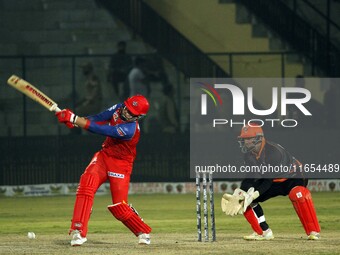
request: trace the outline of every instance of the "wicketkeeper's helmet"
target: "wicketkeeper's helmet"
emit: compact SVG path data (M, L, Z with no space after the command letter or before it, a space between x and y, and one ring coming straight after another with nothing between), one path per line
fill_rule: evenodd
M129 112L129 113L133 115L133 117L137 117L137 119L139 119L146 115L149 110L150 105L149 104L148 100L142 95L136 95L126 99L124 102L124 106Z
M238 141L240 145L242 153L246 153L254 149L256 144L262 142L262 137L264 137L263 131L261 127L262 126L260 126L256 124L250 124L252 125L247 125L243 127L239 136L238 137ZM255 138L252 145L253 146L247 147L245 145L244 139Z

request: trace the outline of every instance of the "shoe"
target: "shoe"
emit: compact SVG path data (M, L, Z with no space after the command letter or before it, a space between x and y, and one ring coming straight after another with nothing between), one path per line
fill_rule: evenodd
M137 237L139 237L139 242L137 243L142 244L149 245L151 243L150 234L142 233L144 234L141 234Z
M265 240L270 240L274 239L274 237L273 233L271 229L267 229L265 232L264 230L262 235L260 235L255 232L253 234L246 236L243 237L244 240L262 240L260 241Z
M317 240L321 238L320 233L313 231L309 234L308 239L309 240Z
M73 230L71 234L72 235L71 246L80 246L87 241L87 238L81 236L79 231L77 230Z

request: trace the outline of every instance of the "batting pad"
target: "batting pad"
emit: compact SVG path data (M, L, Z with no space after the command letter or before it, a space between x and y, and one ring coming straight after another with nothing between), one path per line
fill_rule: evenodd
M92 209L94 196L98 186L98 180L96 180L92 174L84 173L81 177L79 185L77 190L75 203L71 227L71 231L74 230L80 230L82 237L86 237L88 229L88 223Z
M262 235L263 233L263 231L259 223L259 220L256 214L251 206L248 206L245 212L244 211L244 216L248 222L249 222L252 228L257 234Z
M290 191L289 196L289 197L293 204L295 210L302 224L307 235L308 235L313 231L320 233L320 227L316 214L310 191L306 188L302 186L296 186Z
M134 210L132 210L130 206L124 202L123 202L112 205L108 205L108 209L116 219L120 221L128 228L137 236L143 233L149 234L151 232L151 228L145 223L144 222Z

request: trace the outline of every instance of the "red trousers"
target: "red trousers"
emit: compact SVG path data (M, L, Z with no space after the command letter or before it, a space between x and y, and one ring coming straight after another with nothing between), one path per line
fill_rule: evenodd
M87 233L89 220L92 208L95 193L98 189L105 181L109 180L112 200L113 205L114 204L125 201L127 204L129 186L133 163L111 157L101 151L95 154L87 167L81 177L76 195L76 199L74 209L71 227L70 231L75 230L79 230L84 238Z

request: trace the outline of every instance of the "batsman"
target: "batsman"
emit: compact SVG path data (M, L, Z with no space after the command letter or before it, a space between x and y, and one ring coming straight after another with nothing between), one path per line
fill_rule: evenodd
M308 240L316 240L320 239L320 228L310 191L306 188L308 180L304 178L299 171L289 171L287 178L267 179L263 178L253 179L244 179L241 183L240 188L235 189L234 194L224 194L221 201L222 211L227 215L234 216L238 214L243 214L246 219L250 224L254 232L250 235L244 236L244 240L269 240L274 239L273 233L266 221L263 210L260 203L277 196L289 196L295 210L304 228ZM289 166L293 169L301 166L301 163L279 144L266 140L262 129L259 125L251 124L242 128L240 136L238 138L242 153L244 153L244 159L245 165L252 166L262 166L266 165L277 166Z
M94 197L97 190L105 181L109 180L112 199L113 204L108 206L108 209L116 219L122 222L133 234L139 238L138 244L150 244L150 235L151 229L143 220L132 206L128 204L128 191L133 165L136 155L136 149L140 136L140 127L138 121L146 115L149 109L149 101L142 95L136 95L126 99L123 103L119 103L104 111L95 115L84 117L78 116L68 109L64 109L56 113L59 122L63 123L69 128L82 128L90 132L101 135L106 136L106 138L102 145L102 149L96 153L82 175L77 189L71 226L69 233L72 237L71 246L79 246L83 244L87 241L88 224L93 204Z

